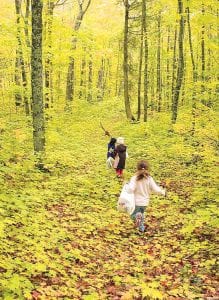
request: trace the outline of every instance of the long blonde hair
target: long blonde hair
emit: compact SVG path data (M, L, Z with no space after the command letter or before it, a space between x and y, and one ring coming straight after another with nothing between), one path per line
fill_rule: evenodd
M136 176L137 176L136 180L138 181L143 179L144 178L148 178L150 176L149 171L149 163L147 161L143 160L142 160L137 163L137 169Z

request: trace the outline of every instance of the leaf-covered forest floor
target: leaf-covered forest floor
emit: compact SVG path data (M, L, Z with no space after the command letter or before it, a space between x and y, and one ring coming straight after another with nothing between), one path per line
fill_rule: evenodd
M169 117L165 114L151 114L148 124L131 124L124 120L124 112L113 106L109 110L101 103L94 105L85 104L81 107L75 107L72 114L54 113L47 124L47 152L45 160L47 169L42 172L34 168L34 158L32 152L32 141L31 122L18 115L0 117L0 145L1 149L0 170L0 220L0 299L88 299L92 300L117 299L210 299L217 299L216 258L217 217L216 194L217 185L216 130L212 122L215 118L214 112L200 105L196 134L191 138L190 125L191 121L187 111L181 113L178 123L171 127ZM168 198L152 197L146 216L146 233L139 235L128 216L117 212L116 207L117 198L122 186L117 179L113 170L106 169L105 163L108 138L104 136L99 124L100 119L113 136L124 136L128 147L129 157L125 173L126 181L133 174L137 160L145 157L151 164L152 174L157 182L166 181Z

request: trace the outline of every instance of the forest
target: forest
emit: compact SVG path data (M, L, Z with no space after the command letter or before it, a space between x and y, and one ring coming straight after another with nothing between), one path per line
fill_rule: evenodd
M218 0L1 0L0 7L0 180L0 300L53 300L57 299L102 300L150 300L156 299L179 300L219 300L218 263L218 154L219 30ZM150 173L159 185L163 185L167 192L166 197L152 195L145 213L145 232L139 234L128 214L117 211L117 203L122 187L136 173L136 163L143 158L150 163ZM124 137L128 152L123 178L116 178L115 169L106 167L108 136Z

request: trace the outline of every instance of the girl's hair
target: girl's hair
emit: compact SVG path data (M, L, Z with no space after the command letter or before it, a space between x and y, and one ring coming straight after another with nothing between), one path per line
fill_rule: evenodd
M110 143L112 145L114 145L116 142L116 138L111 138Z
M149 163L147 161L143 160L142 160L138 162L137 165L137 174L136 172L137 177L136 180L138 181L144 178L146 178L150 176L149 171Z

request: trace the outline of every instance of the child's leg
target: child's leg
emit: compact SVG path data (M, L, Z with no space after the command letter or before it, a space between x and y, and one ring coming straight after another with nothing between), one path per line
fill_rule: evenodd
M131 216L131 217L135 222L136 227L138 227L141 232L144 232L145 227L144 224L144 215L145 207L141 206L136 206L134 211Z
M144 232L145 228L144 221L144 217L145 207L141 207L140 209L141 215L141 220L139 226L139 230L142 232Z
M122 171L124 171L120 169L116 169L117 176L120 177L122 176Z

